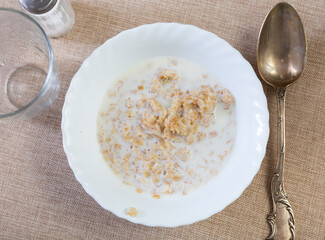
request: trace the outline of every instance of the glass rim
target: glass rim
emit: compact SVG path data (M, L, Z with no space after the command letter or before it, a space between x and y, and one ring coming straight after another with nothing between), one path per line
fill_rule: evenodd
M4 8L0 7L0 11L4 11L9 12L20 15L38 27L42 34L45 39L46 44L48 49L49 59L49 66L47 75L42 87L38 94L27 104L24 106L14 111L2 114L0 112L0 119L2 119L20 114L32 106L39 98L45 91L45 90L49 83L53 68L54 62L54 58L53 51L51 46L50 41L47 35L39 23L36 22L33 18L22 12L14 9L8 8Z

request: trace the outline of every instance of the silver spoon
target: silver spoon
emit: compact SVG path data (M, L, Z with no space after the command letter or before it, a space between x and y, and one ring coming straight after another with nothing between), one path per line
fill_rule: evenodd
M295 224L293 212L284 189L283 179L285 152L285 95L287 87L298 79L302 73L306 62L306 38L302 22L296 10L290 4L282 2L276 5L269 13L265 19L260 32L259 37L257 51L257 64L259 73L264 81L276 89L278 97L278 160L276 170L273 176L271 184L271 191L273 207L272 213L268 215L268 221L271 227L271 233L267 239L290 240L294 240L295 232Z

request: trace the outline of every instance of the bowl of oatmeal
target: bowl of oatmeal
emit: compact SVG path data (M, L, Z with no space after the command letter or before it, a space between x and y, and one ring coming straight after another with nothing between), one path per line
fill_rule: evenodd
M213 34L193 26L173 23L158 23L138 27L121 33L109 40L96 50L83 64L72 80L64 104L62 122L63 144L70 165L77 179L88 193L104 208L123 218L133 222L151 226L171 227L193 223L207 218L223 209L240 196L243 191L250 183L257 172L264 155L269 132L266 100L261 84L250 65L240 54L225 41Z

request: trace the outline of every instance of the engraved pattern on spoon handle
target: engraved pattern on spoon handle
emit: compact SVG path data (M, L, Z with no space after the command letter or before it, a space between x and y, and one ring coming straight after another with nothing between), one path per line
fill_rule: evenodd
M286 89L284 88L277 89L278 99L278 160L276 170L273 176L271 184L272 206L273 209L271 214L269 214L267 219L271 227L271 234L267 238L267 240L294 240L295 234L294 217L292 209L290 204L287 199L287 196L284 189L284 185L283 181L285 152L285 99Z

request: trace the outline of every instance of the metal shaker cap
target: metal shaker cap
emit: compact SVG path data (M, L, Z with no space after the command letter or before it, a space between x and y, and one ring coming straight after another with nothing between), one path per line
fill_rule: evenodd
M41 14L45 13L49 11L54 7L57 2L57 0L19 0L20 3L25 10L33 14Z

